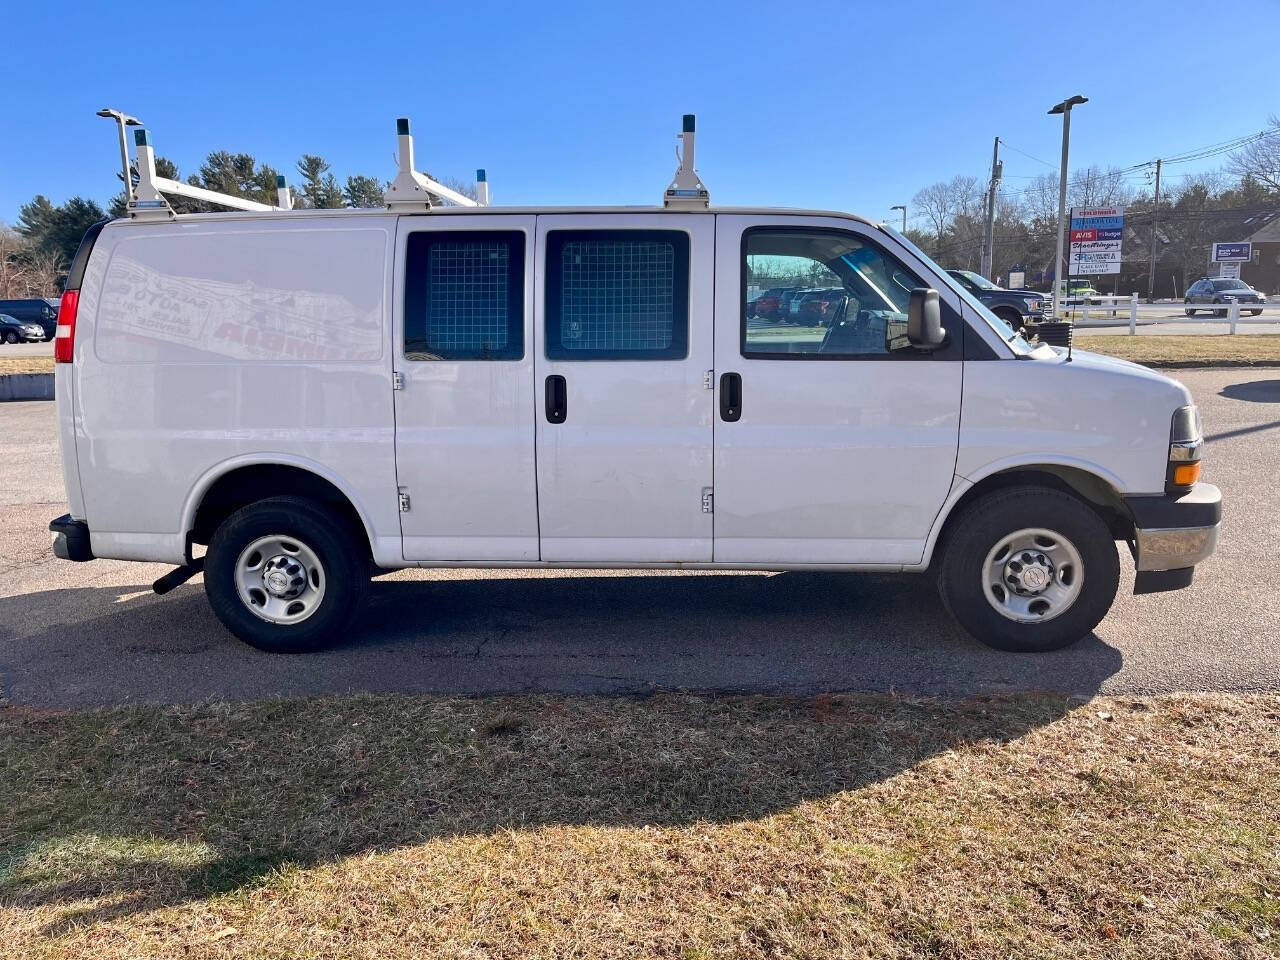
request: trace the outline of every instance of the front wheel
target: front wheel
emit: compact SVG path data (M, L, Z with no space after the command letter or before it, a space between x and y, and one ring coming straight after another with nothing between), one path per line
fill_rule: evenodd
M1260 309L1249 310L1250 316L1260 316L1263 310Z
M1048 487L1019 486L993 492L969 504L948 532L938 578L943 602L958 622L976 639L997 649L1019 652L1041 652L1065 647L1087 635L1106 615L1116 595L1119 579L1119 559L1109 528L1092 508L1068 493Z
M1186 301L1185 314L1186 316L1191 317L1195 316L1197 311L1192 307L1190 305L1190 301Z
M230 631L251 646L270 652L292 653L316 650L340 638L355 617L368 580L366 553L356 531L339 515L322 503L299 497L282 496L261 500L236 511L217 528L206 554L204 572L206 592L214 612Z
M17 333L13 331L7 331L4 335L4 342L8 344L16 344L19 340Z

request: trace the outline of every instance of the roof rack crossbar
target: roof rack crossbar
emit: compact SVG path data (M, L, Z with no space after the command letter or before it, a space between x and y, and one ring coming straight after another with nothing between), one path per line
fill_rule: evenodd
M158 176L155 170L155 155L147 129L139 128L134 130L135 150L137 157L138 183L127 206L130 216L135 218L154 217L171 218L176 215L164 194L182 196L245 211L262 212L276 210L281 208L241 197L225 194Z

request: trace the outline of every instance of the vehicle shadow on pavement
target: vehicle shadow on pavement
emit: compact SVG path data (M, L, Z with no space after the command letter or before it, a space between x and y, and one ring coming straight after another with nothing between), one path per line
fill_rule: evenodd
M294 657L263 654L236 641L211 614L199 584L190 584L158 599L145 586L62 590L0 599L0 683L14 704L69 708L139 702L160 704L364 692L476 695L508 693L643 694L671 690L800 694L853 690L954 694L1043 690L1090 695L1121 667L1121 653L1093 635L1065 650L1030 657L990 650L963 634L944 612L930 578L799 572L771 575L644 575L472 576L373 583L359 623L349 640L329 650Z

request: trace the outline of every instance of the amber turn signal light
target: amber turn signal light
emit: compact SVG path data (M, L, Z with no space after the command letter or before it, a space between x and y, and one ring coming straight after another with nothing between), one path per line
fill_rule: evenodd
M1192 486L1198 481L1202 463L1198 462L1184 463L1175 465L1173 470L1172 483L1177 486Z

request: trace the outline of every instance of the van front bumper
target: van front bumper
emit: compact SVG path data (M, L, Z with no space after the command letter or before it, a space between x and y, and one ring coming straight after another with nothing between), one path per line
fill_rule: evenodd
M1206 483L1196 483L1188 493L1172 496L1128 497L1126 503L1134 519L1134 539L1132 546L1137 572L1135 594L1175 589L1190 585L1195 565L1208 558L1216 548L1221 515L1221 494L1217 487Z
M95 559L91 549L90 532L86 522L82 520L76 520L67 514L50 521L49 528L52 534L52 549L57 558L81 562Z

